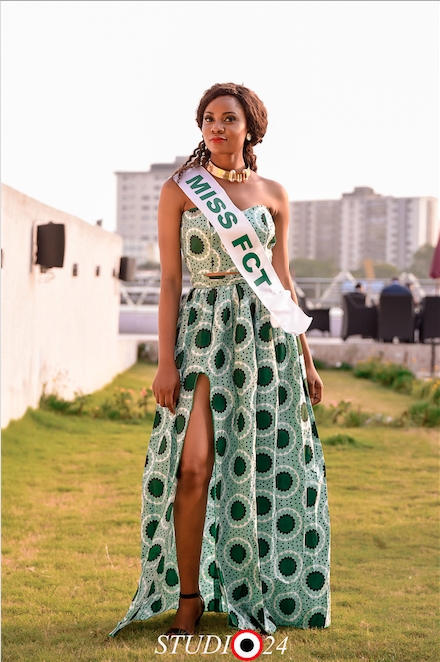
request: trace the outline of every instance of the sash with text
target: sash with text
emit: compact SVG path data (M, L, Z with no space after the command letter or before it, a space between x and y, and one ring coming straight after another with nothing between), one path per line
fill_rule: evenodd
M204 167L198 166L187 170L180 175L180 182L176 174L173 179L188 197L206 217L218 234L224 247L240 273L271 314L271 324L275 327L282 327L284 331L296 335L304 333L311 324L312 318L306 315L292 299L291 292L285 289L266 254L255 230L242 211L234 205L224 190Z

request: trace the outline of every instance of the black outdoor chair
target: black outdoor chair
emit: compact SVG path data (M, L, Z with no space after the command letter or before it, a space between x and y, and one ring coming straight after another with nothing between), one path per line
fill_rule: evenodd
M298 302L300 307L305 313L313 318L312 322L310 326L307 331L315 329L325 332L330 332L330 319L329 315L330 309L328 308L317 308L319 307L310 308L308 307L305 296L301 295L297 293Z
M365 297L356 293L343 294L342 301L342 306L344 315L343 320L342 337L345 341L349 336L356 335L360 335L365 338L368 337L377 338L377 311L376 307L367 307L365 304Z
M440 338L440 296L426 296L423 302L423 306L420 331L420 341L424 342L428 339L436 339Z
M396 336L400 341L414 343L415 318L416 316L414 303L411 293L407 295L403 294L381 294L379 303L378 316L378 339L387 342L392 342Z

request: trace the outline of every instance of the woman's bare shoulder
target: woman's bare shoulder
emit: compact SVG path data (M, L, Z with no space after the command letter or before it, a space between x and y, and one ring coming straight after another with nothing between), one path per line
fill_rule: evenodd
M262 184L267 191L269 193L277 197L281 198L285 195L287 195L285 188L277 181L262 177L260 177Z
M161 195L169 199L184 197L182 190L174 180L172 176L163 183L161 191Z
M276 216L277 211L281 211L286 204L288 205L288 195L286 189L277 181L266 178L259 176L259 183L266 197L272 201L272 207Z
M160 199L163 204L178 209L181 215L186 210L194 206L193 204L173 178L171 177L165 181L162 187Z

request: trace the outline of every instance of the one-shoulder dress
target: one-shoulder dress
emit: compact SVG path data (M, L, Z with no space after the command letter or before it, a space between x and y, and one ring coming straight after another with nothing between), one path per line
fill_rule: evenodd
M141 577L127 614L109 635L113 636L131 621L146 619L179 606L179 582L173 518L173 506L177 484L176 475L193 402L193 395L198 375L203 372L210 379L210 399L214 431L215 459L209 487L201 554L199 587L208 611L228 613L228 627L276 632L277 626L326 628L330 623L330 528L324 460L307 388L305 366L299 338L271 325L269 312L241 275L210 278L205 273L237 270L216 232L197 208L183 213L181 225L181 250L191 276L191 288L180 304L174 360L180 373L181 387L175 414L157 404L146 460L142 485L141 546ZM266 207L259 205L243 210L246 217L254 227L270 261L276 240L274 220Z

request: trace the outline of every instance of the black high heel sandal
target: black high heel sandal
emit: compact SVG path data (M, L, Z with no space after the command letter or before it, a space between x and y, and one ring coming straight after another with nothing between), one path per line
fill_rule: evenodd
M192 594L184 594L180 593L179 597L185 599L191 599L200 596L202 603L202 610L195 622L194 628L197 627L203 614L205 610L205 604L204 600L199 591ZM165 634L165 636L180 635L185 635L187 636L192 634L181 628L170 628Z

